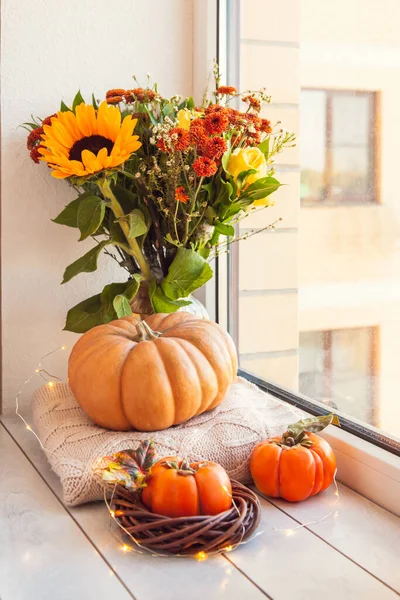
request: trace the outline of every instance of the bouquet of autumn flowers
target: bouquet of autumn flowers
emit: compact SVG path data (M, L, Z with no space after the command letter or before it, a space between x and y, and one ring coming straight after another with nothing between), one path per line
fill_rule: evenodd
M234 225L252 211L270 206L270 195L281 185L273 176L274 155L294 143L294 136L260 116L262 103L270 101L265 91L240 93L233 87L221 85L217 66L214 72L216 85L213 100L204 99L201 106L195 106L193 99L179 96L168 98L161 96L156 85L144 88L109 90L101 104L92 95L92 103L86 104L79 91L70 108L62 101L60 111L44 119L24 124L29 130L27 146L34 161L47 163L53 177L67 180L79 194L53 221L80 230L79 242L91 236L96 245L66 268L62 283L66 283L81 272L95 272L101 251L117 261L125 273L125 280L107 285L102 292L83 301L68 311L65 329L81 333L94 326L136 312L172 312L191 303L189 295L212 278L211 259L236 239ZM241 111L229 105L241 100L245 108Z

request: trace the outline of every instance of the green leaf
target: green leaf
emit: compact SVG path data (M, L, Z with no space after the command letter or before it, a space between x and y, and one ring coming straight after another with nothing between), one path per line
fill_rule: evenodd
M191 249L179 248L174 259L169 268L168 273L161 284L162 290L166 297L172 300L177 300L188 295L193 291L205 284L212 276L213 272L210 266L201 255Z
M64 330L71 331L77 333L84 333L94 327L104 323L103 316L103 309L101 301L101 295L97 294L79 303L68 311Z
M113 302L113 307L118 317L119 318L133 314L132 313L130 303L138 292L142 276L138 274L134 274L132 278L128 283L123 293L115 296Z
M222 223L218 220L214 222L214 224L215 230L219 233L226 236L233 237L235 234L235 230L233 226L225 223Z
M77 219L77 224L81 234L79 241L82 241L97 231L102 223L105 215L106 205L100 197L96 196L89 196L81 200L78 208Z
M190 305L192 303L190 301L180 300L173 300L167 297L159 285L152 281L149 286L149 295L151 304L153 309L155 313L170 313L175 312L181 307Z
M92 103L93 107L97 110L98 108L98 104L96 99L93 93L92 94Z
M125 214L129 213L132 209L137 208L138 202L138 197L134 193L119 185L115 185L112 190L123 209Z
M264 154L266 160L268 160L269 155L269 151L270 139L268 138L262 142L258 145L258 149Z
M225 181L221 179L219 183L218 190L215 202L215 205L224 204L230 204L233 193L234 192L233 187L230 182ZM236 198L236 192L234 196Z
M97 265L98 257L103 248L110 243L108 240L102 242L90 250L84 255L68 266L65 270L63 279L62 284L67 282L80 273L85 272L92 272L97 269Z
M142 212L138 209L133 209L130 213L119 218L117 221L126 220L129 224L129 238L136 238L147 233L148 229L145 218Z
M127 298L123 295L119 295L114 298L113 305L113 307L116 313L118 318L121 318L125 316L129 316L133 314L132 311L130 304Z
M189 97L187 101L186 107L190 110L193 110L195 106L195 104L193 98L194 97Z
M77 228L78 226L77 219L78 211L81 201L81 197L78 198L69 203L56 218L51 220L55 223L65 225L69 227Z
M228 149L223 155L221 161L222 166L225 172L229 172L227 171L227 167L232 151L232 149Z
M71 108L68 107L64 102L65 101L61 101L60 110L62 112L66 112L70 111L71 113Z
M81 93L79 89L73 101L72 108L73 112L75 112L76 107L80 104L85 102L81 94Z
M252 201L264 198L276 191L282 184L272 177L269 176L259 179L250 185L241 195L239 199L242 200L247 199L251 199Z
M257 173L257 169L249 169L247 170L241 171L237 177L236 182L237 186L239 190L242 190L243 188L246 184L247 179L249 175Z
M103 289L101 293L101 301L103 308L103 316L104 322L109 322L117 318L117 314L114 308L113 303L116 296L124 292L128 283L114 283L106 285Z
M162 112L164 116L164 117L168 117L173 118L175 114L175 107L172 103L168 103L163 107Z

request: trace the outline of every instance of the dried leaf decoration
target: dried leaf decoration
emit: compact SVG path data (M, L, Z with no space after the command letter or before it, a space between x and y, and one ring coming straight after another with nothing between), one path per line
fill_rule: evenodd
M331 414L315 417L309 417L299 421L295 424L289 425L287 430L282 437L282 442L290 446L295 445L300 443L305 446L310 446L313 444L307 438L307 433L316 433L325 429L328 425L332 424L340 426L340 423L337 415Z
M150 472L152 465L156 462L157 458L154 446L152 440L144 440L136 450L124 450L109 456L104 457L100 460L96 469L101 475L103 482L113 485L118 484L122 485L130 489L140 489L146 485L146 479Z

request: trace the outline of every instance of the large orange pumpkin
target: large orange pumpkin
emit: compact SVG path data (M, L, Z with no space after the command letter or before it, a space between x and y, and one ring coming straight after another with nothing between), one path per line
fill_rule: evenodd
M226 472L221 465L212 462L194 463L189 463L176 457L166 457L157 462L151 469L150 478L146 480L146 486L142 491L142 501L152 512L170 517L176 517L202 515L214 515L230 509L232 502L232 490L230 480Z
M143 320L136 314L98 326L83 334L73 348L69 360L69 383L73 393L79 404L92 420L99 425L114 430L128 430L133 428L143 431L161 430L186 421L192 417L214 408L222 401L237 374L237 353L231 337L215 322L199 319L183 312L170 314L156 314L148 316Z
M251 455L250 468L255 485L260 492L271 497L280 497L288 501L301 501L326 489L333 481L336 471L336 461L335 456L328 442L310 431L319 431L325 427L333 420L333 414L326 417L309 418L289 427L287 432L280 436L272 438L262 442L255 447Z

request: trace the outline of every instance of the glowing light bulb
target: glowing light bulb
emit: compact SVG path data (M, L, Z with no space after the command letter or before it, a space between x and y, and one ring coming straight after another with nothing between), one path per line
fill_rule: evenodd
M66 346L62 346L61 349L61 350L65 350L66 348Z
M124 544L121 549L124 552L129 552L131 549L131 547L125 544Z
M110 510L110 514L113 519L115 515L115 511L114 510Z
M32 431L31 426L30 425L26 425L26 429L30 431Z
M53 388L54 386L54 382L52 381L50 381L47 383L48 387Z
M39 373L40 371L40 369L35 369L35 373Z
M206 552L202 551L199 551L195 556L196 560L200 562L207 560L208 556Z
M233 550L233 546L231 545L229 545L225 547L224 550L225 552L229 552Z

